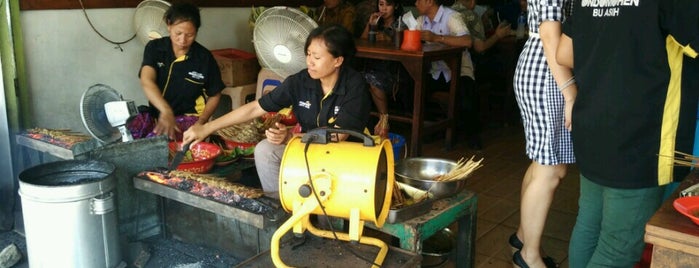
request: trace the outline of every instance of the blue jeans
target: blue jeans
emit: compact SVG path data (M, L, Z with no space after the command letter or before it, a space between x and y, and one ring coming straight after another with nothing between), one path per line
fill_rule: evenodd
M580 180L580 187L579 210L569 246L569 267L574 268L597 267L617 267L624 268L633 267L640 259L645 245L644 241L645 225L650 218L660 206L663 201L664 187L659 187L635 189L621 189L602 186L587 179L581 173Z

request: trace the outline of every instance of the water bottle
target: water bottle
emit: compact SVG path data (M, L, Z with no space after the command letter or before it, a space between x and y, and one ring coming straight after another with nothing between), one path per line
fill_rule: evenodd
M516 37L517 39L521 39L524 38L526 29L526 18L525 13L520 13L520 15L518 18L517 22Z

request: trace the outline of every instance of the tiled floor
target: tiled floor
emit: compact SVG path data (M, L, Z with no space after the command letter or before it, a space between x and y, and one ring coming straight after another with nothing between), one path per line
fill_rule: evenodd
M475 154L477 158L484 157L484 166L475 172L473 177L468 179L467 188L477 193L478 197L477 235L475 267L512 267L510 247L506 239L518 228L519 218L519 204L521 180L530 162L524 153L524 137L521 126L487 127L483 133L484 150L474 151L467 148L465 142L459 140L451 151L443 151L443 138L426 143L423 149L423 156L444 158L456 160L461 157L469 157ZM567 176L558 187L545 229L542 244L546 252L560 263L560 267L567 268L567 257L568 243L577 212L578 184L579 176L575 166L571 166ZM447 268L454 265L447 263Z

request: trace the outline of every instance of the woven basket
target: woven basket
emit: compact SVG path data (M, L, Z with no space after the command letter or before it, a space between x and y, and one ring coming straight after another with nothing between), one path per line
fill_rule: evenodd
M265 137L260 132L260 124L258 120L252 120L252 121L244 123L234 125L224 128L217 130L216 134L227 140L243 143L257 143Z

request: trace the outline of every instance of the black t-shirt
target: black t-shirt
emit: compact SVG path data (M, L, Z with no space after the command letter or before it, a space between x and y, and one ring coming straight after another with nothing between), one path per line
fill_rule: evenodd
M345 129L363 132L368 123L372 104L367 83L360 73L349 67L343 66L340 71L339 77L334 89L327 96L323 95L320 81L310 77L306 69L286 78L282 84L269 93L259 99L260 106L267 111L277 111L291 106L294 113L304 132L320 127L338 127Z
M643 188L667 184L673 180L682 180L687 173L688 169L674 167L672 157L675 151L691 153L694 134L699 88L687 86L699 76L695 68L683 71L682 62L687 60L696 65L696 53L693 48L699 47L699 1L687 0L588 1L575 1L572 18L564 22L564 33L573 39L574 59L574 71L578 87L578 93L574 107L572 133L577 164L582 174L594 182L605 186L619 188Z
M164 97L171 107L175 115L192 114L198 113L195 108L197 99L205 93L209 96L214 96L225 88L218 65L210 51L196 42L192 44L186 56L176 60L169 36L147 42L144 52L142 66L151 66L156 70L157 80L156 82ZM158 111L153 106L151 112L157 117Z

